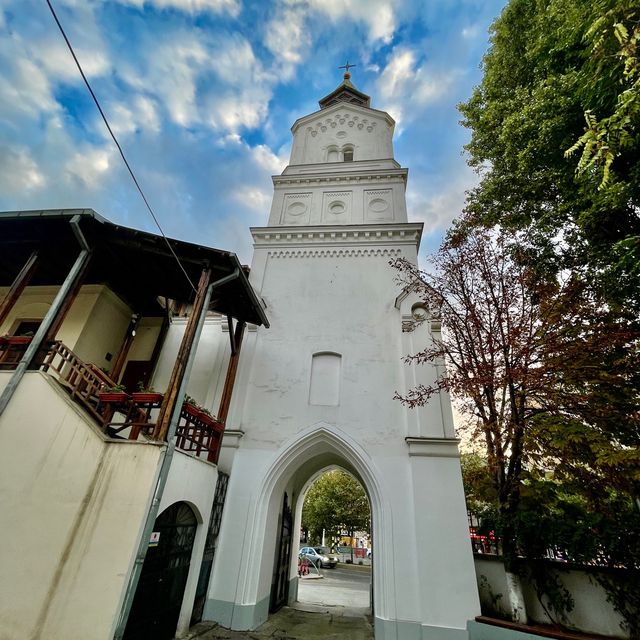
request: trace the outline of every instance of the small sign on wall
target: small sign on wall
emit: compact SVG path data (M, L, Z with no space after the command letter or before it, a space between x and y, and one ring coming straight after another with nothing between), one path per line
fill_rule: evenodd
M160 536L160 532L152 532L150 538L149 543L149 547L157 547L159 542Z

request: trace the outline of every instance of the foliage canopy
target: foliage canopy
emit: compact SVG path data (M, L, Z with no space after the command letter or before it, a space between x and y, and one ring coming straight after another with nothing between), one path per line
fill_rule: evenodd
M341 470L333 470L325 473L311 486L305 497L302 514L302 526L308 529L312 541L319 542L322 537L323 530L332 538L338 538L342 531L347 531L351 536L356 531L370 532L370 523L371 519L369 501L361 484L350 474Z

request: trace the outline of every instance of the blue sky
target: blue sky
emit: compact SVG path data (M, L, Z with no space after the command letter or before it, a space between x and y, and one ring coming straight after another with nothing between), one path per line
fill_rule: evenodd
M289 160L291 124L298 118L318 109L317 101L340 84L342 73L337 67L347 60L358 65L352 71L353 84L372 97L372 107L388 111L396 121L395 157L409 172L407 199L410 221L424 221L423 252L435 249L447 227L464 205L464 192L477 181L461 151L470 134L460 126L456 103L466 100L481 77L480 62L488 44L488 29L506 0L52 0L56 10L95 91L167 235L236 252L244 263L251 260L251 241L248 227L266 225L272 193L271 175L280 173ZM156 230L108 135L43 0L0 0L0 209L90 207L112 221L150 231Z

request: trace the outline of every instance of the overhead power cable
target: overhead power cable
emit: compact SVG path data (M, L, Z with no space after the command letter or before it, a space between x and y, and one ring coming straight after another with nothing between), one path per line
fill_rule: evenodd
M46 0L47 4L54 19L62 35L73 58L85 84L95 104L109 133L114 142L129 173L149 212L175 260L184 274L194 292L196 288L172 247L159 222L132 169L124 153L122 148L113 132L105 114L86 76L71 44L52 5L50 0Z

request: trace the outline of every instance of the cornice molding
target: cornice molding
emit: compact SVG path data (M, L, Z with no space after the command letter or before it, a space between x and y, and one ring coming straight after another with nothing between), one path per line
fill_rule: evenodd
M348 225L302 226L254 227L250 229L254 242L254 248L268 248L299 249L303 247L323 247L376 248L395 246L414 246L419 248L423 227L423 223L401 223L397 224Z
M224 448L229 448L238 449L240 445L240 441L244 435L244 431L237 429L226 429L223 433L223 438L221 446Z
M272 176L274 187L280 187L292 185L302 185L309 186L330 184L351 185L356 185L361 183L372 184L376 184L381 182L388 183L406 183L408 174L408 169L384 169L382 170L355 171L347 173L329 173L325 171L316 173L300 174L292 174Z
M459 458L460 454L458 449L459 439L455 438L412 437L406 437L405 440L408 446L410 457L436 457Z
M358 248L310 249L300 249L281 249L268 252L268 256L276 258L297 258L320 257L383 257L388 258L401 255L401 249L379 248Z

